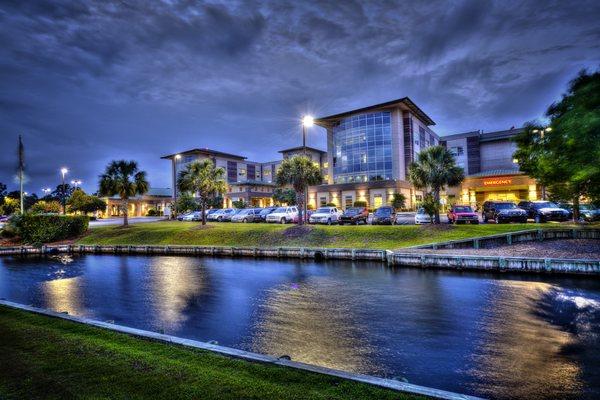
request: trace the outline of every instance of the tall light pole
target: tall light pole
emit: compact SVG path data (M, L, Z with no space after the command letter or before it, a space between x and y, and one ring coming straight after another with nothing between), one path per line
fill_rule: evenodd
M82 181L80 180L72 180L71 183L75 188L78 188L82 183Z
M177 185L177 166L178 162L181 158L181 154L176 154L174 157L174 172L173 176L174 196L174 206L176 213L177 211L177 196L178 192ZM173 213L171 213L172 215L173 217Z
M303 156L307 157L306 150L306 129L312 127L314 123L314 118L309 115L305 115L302 120L302 126L303 146L302 144L303 150ZM306 217L307 213L308 187L306 187L304 191L304 201L301 218L303 223Z
M68 172L68 168L64 167L60 170L62 176L62 180L61 195L62 199L63 215L66 215L66 195L65 180L65 176Z

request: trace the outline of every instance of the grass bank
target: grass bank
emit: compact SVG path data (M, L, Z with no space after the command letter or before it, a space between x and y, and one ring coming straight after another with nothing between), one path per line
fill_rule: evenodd
M186 245L272 247L286 246L315 247L368 248L375 249L395 249L422 244L475 237L535 228L541 226L536 224L488 224L448 226L372 226L311 226L301 231L290 225L213 223L203 227L196 222L161 221L163 222L137 224L127 227L113 226L92 228L87 235L79 240L78 244L99 245ZM543 224L545 228L559 225Z
M208 352L134 338L126 335L0 306L0 399L49 399L82 398L139 399L143 398L162 399L187 398L220 399L414 399L418 397L341 379L272 365L266 365L228 358Z

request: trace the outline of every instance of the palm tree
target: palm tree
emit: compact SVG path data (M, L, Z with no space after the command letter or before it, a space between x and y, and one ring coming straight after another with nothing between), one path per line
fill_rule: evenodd
M149 184L146 178L146 172L138 169L138 164L134 161L118 160L120 161L113 161L107 166L104 174L100 175L99 188L99 196L113 196L118 195L121 200L121 210L123 213L123 225L128 226L128 202L129 198L138 195L142 195L148 191Z
M435 223L440 224L439 208L440 192L447 186L455 186L461 183L464 178L464 170L456 165L454 157L446 147L440 146L432 146L420 152L417 156L417 160L409 165L409 181L417 188L430 191L437 206L435 214Z
M296 197L300 212L299 224L303 223L304 216L302 214L304 207L305 192L308 186L321 184L323 179L319 166L317 165L307 157L298 155L283 160L277 173L276 180L278 185L283 186L290 184L296 192Z
M216 166L209 158L201 161L196 161L186 165L185 169L179 172L177 184L180 192L189 192L197 195L201 207L202 215L202 225L206 225L206 214L205 216L206 207L215 196L225 193L227 190L227 185L224 179L225 173L225 169Z

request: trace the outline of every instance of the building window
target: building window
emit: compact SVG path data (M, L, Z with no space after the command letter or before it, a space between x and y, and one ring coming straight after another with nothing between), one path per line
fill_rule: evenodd
M326 206L327 202L327 198L325 197L320 197L320 206Z
M339 124L333 128L333 179L334 183L355 182L363 181L365 176L380 177L387 180L392 178L392 153L391 112L377 112L373 113L358 114L341 120Z
M456 156L460 156L464 154L464 150L462 146L459 146L455 147L451 147L449 150L452 155L456 157Z
M193 161L194 160L194 156L190 155L186 155L185 157L184 155L184 163L189 163Z
M345 197L345 208L347 208L352 207L353 203L353 197L350 195L346 196Z
M374 203L373 201L374 208L378 208L382 206L383 202L383 199L381 194L378 194L374 195Z

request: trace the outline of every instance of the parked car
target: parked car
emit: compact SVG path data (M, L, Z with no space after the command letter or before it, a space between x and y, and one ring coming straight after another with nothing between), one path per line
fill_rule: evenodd
M207 220L211 221L222 222L227 214L233 213L235 209L231 208L227 208L225 209L221 209L207 216Z
M393 225L395 224L396 212L394 208L389 206L382 206L375 210L372 219L372 224L375 225L387 225L385 224Z
M262 209L255 220L255 222L266 222L266 217L277 209L279 208L277 207L267 207Z
M0 215L0 222L8 222L8 221L10 217L5 215Z
M200 211L194 211L196 212L192 212L185 215L182 220L185 221L201 221L202 217L202 212Z
M246 223L253 222L260 217L258 216L262 210L261 208L249 208L247 209L243 209L239 212L231 217L231 222L241 222Z
M266 216L266 222L271 223L283 223L281 224L289 223L297 221L299 215L297 206L288 206L286 207L279 207L271 213Z
M221 209L212 208L210 209L205 210L205 214L208 219L209 214L210 215L213 214Z
M569 211L566 210L559 207L554 203L547 201L523 201L518 204L518 207L526 211L528 218L532 218L537 223L543 223L549 221L565 221L569 219Z
M362 222L362 223L366 224L369 216L368 210L364 207L348 207L345 211L339 218L340 225L348 223L354 225L358 224Z
M491 201L487 201L483 203L482 217L483 221L487 223L489 220L493 220L497 223L514 222L526 223L528 218L527 211L517 207L514 203L510 202Z
M177 215L177 220L182 221L189 221L192 219L188 219L191 217L192 213L193 212L188 212L190 213L185 213Z
M424 207L423 209L422 207L418 209L416 214L415 215L415 223L416 225L423 224L431 224L432 220L430 216L426 213Z
M593 206L595 205L589 204L580 204L579 209L580 215L580 219L589 222L596 221L600 220L600 208Z
M221 222L231 222L232 218L243 210L244 209L234 209L236 208L232 209L228 212L225 212L222 217Z
M454 205L448 210L447 215L448 219L448 223L453 223L455 224L462 223L479 224L479 219L478 214L468 205Z
M309 219L309 223L312 224L321 223L329 225L339 222L339 219L342 214L336 207L332 207L328 206L329 207L322 207L318 208L315 212L310 215Z

